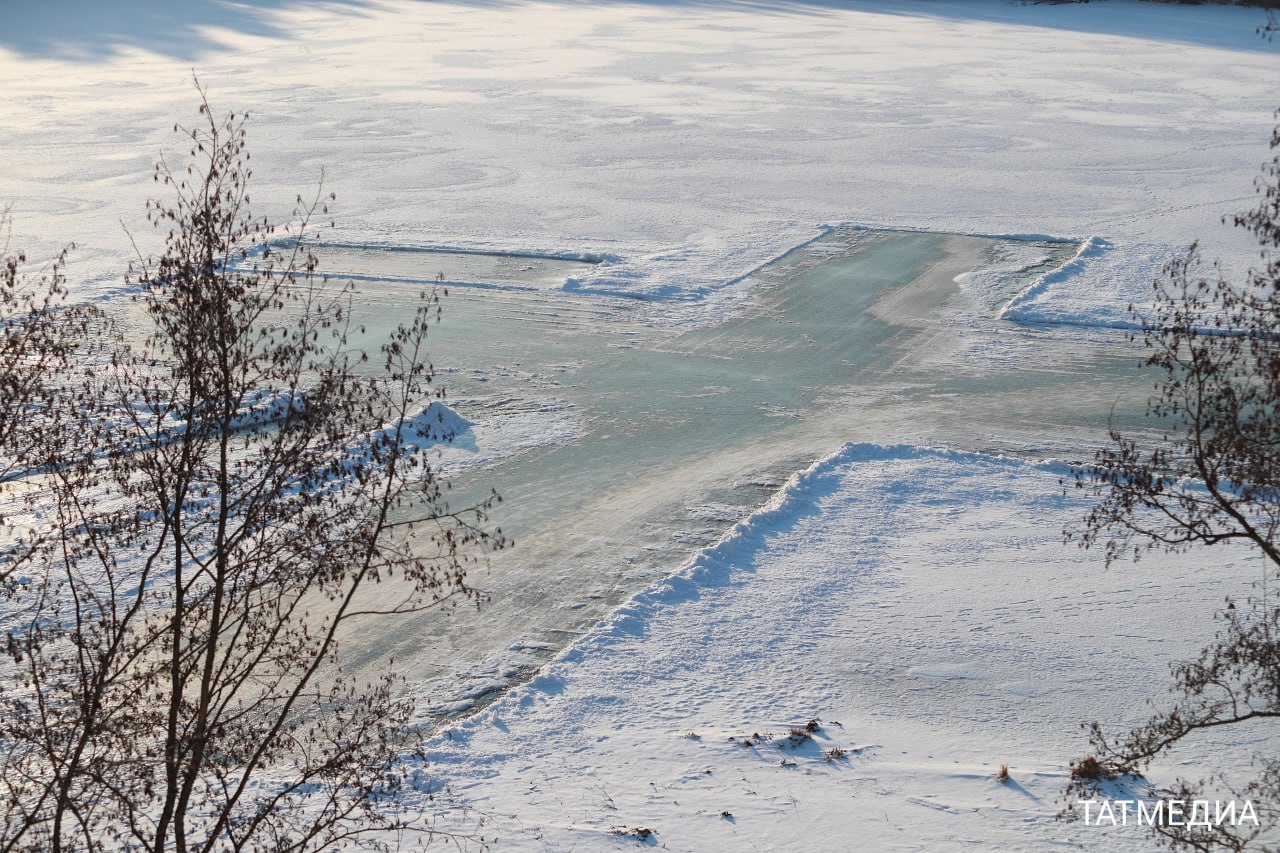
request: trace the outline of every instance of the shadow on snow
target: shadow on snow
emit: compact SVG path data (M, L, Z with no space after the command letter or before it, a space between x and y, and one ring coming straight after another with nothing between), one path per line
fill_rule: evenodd
M229 47L216 36L219 29L282 40L297 37L273 14L294 5L294 0L192 0L179 4L166 0L129 0L117 4L84 0L49 0L43 3L8 3L0 16L0 46L24 55L85 62L105 61L126 48L144 49L187 61ZM892 2L885 0L563 0L563 5L584 7L617 4L753 13L769 16L829 16L841 11L857 11L939 21L980 22L1051 29L1238 50L1280 52L1280 43L1260 39L1254 29L1265 20L1259 9L1124 3L1106 4L1105 15L1097 4L1066 4L1031 6L992 3ZM443 3L480 8L516 7L532 0L415 0L422 3ZM373 5L369 0L325 0L324 6L361 16Z

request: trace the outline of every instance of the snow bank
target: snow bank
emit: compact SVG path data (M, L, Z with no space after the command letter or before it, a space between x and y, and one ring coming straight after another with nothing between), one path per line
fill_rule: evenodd
M407 451L421 450L440 444L445 444L455 446L470 445L474 448L474 444L469 435L474 425L471 421L463 417L439 400L432 402L421 411L406 418L401 427L401 438Z
M1224 593L1246 592L1257 571L1243 553L1225 549L1212 554L1213 571L1205 571L1204 555L1162 557L1105 571L1096 554L1062 546L1059 530L1083 514L1086 502L1058 487L1065 467L903 446L850 445L792 478L771 502L669 578L637 596L519 688L425 744L430 763L419 771L418 788L435 793L442 828L463 828L478 818L501 850L629 849L640 839L674 850L783 849L831 849L847 842L861 848L1058 850L1063 844L1094 850L1149 850L1147 831L1136 827L1103 828L1055 821L1068 763L1085 748L1077 723L1098 717L1112 730L1146 717L1146 699L1162 697L1169 658L1188 653L1212 635L1211 614ZM1179 757L1194 764L1232 754L1219 743L1211 756L1194 751ZM1003 785L993 777L1007 763L1013 780Z
M1161 276L1164 265L1187 249L1164 245L1141 244L1119 247L1103 237L1093 236L1082 242L1075 256L1065 264L1040 276L1008 302L999 313L999 318L1031 324L1068 325L1095 328L1140 329L1142 324L1134 318L1134 310L1140 313L1152 302L1152 281Z

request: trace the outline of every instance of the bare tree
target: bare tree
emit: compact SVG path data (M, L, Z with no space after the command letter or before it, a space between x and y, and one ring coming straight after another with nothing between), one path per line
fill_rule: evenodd
M200 126L178 130L190 144L189 164L174 171L162 160L154 176L173 196L148 203L148 218L167 234L164 253L130 272L145 333L131 333L121 323L97 323L98 357L82 360L36 404L47 427L24 455L37 458L39 487L24 492L22 507L57 544L29 562L3 618L9 657L0 675L0 850L316 850L376 839L371 832L405 825L394 804L410 706L399 698L394 674L362 679L342 669L338 641L354 626L476 595L465 579L477 551L504 545L500 532L485 530L486 512L498 496L465 508L452 508L428 450L447 439L425 342L440 309L437 293L424 293L409 319L372 359L352 345L351 288L328 285L306 245L312 217L327 212L322 201L299 205L291 224L279 228L250 214L244 116L215 120L202 93ZM22 545L4 544L6 559Z
M1256 235L1263 262L1238 283L1217 273L1204 277L1195 251L1169 264L1165 278L1155 282L1154 312L1142 321L1141 339L1149 352L1145 362L1159 376L1148 414L1163 430L1157 441L1146 442L1111 431L1111 445L1077 473L1076 485L1094 491L1100 498L1080 527L1067 533L1085 546L1104 545L1108 562L1153 551L1174 552L1229 542L1246 543L1265 561L1267 579L1280 577L1280 296L1280 153L1275 154L1258 180L1259 204L1231 221ZM1173 676L1179 697L1172 706L1121 738L1109 739L1095 722L1090 739L1102 766L1121 773L1139 773L1153 760L1190 738L1228 727L1237 733L1254 726L1274 737L1280 712L1280 604L1263 582L1257 594L1244 601L1229 599L1218 616L1222 630L1197 658L1174 665ZM1155 828L1174 848L1242 850L1275 843L1275 820L1280 814L1280 758L1269 750L1255 755L1256 777L1243 781L1218 774L1172 784L1173 794L1186 800L1208 791L1224 792L1255 804L1258 822L1201 826L1166 823ZM1279 127L1270 141L1273 151L1280 152Z
M63 251L43 273L29 274L22 251L10 251L11 221L8 209L0 209L0 312L0 400L5 401L0 407L0 490L4 490L38 464L31 451L46 426L39 414L50 410L53 390L50 379L63 371L92 311L67 309L64 303L66 294L63 270L67 251ZM11 543L0 561L0 582L8 582L32 557L42 540L28 524L14 522L0 508L0 533Z

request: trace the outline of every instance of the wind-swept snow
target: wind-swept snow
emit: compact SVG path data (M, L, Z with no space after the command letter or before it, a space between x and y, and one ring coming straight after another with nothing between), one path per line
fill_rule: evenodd
M1080 518L1087 502L1059 488L1064 467L916 448L850 445L792 479L774 500L666 580L635 597L520 688L429 742L420 784L429 791L446 785L444 829L480 819L500 850L633 849L639 827L669 850L953 850L1151 849L1149 830L1058 821L1069 760L1083 756L1080 722L1101 718L1112 731L1146 718L1146 700L1164 700L1169 659L1192 653L1212 633L1211 602L1248 591L1261 569L1239 550L1148 560L1105 570L1094 553L1062 548L1060 529ZM1180 766L1159 766L1152 777L1197 772L1248 753L1220 740L1179 753ZM816 719L811 739L788 736ZM1011 781L994 779L1002 763Z
M1083 242L1076 256L1064 265L1040 275L1002 308L998 317L1019 322L1102 328L1133 329L1141 328L1140 320L1130 308L1140 311L1152 298L1152 282L1172 258L1185 255L1189 247L1179 249L1162 245L1140 245L1121 250L1108 240L1095 236Z
M5 17L0 33L0 73L6 88L0 201L13 204L15 244L42 258L74 239L73 280L81 290L117 282L133 252L120 224L130 227L145 251L155 244L142 216L153 160L162 149L180 155L171 125L196 120L190 69L197 70L216 110L250 110L256 202L280 215L325 172L325 189L337 192L337 230L321 236L352 244L427 246L619 259L571 278L582 293L699 294L734 280L835 222L974 233L1100 236L1114 247L1103 258L1118 277L1144 282L1165 260L1151 245L1172 251L1203 239L1208 255L1239 265L1252 259L1249 243L1217 222L1248 204L1273 117L1280 52L1255 34L1259 10L1127 3L1018 6L1002 3L785 2L781 4L449 2L202 4L179 16L119 5L105 26L95 4L61 0ZM1084 270L1076 282L1082 297L1109 296L1111 276Z

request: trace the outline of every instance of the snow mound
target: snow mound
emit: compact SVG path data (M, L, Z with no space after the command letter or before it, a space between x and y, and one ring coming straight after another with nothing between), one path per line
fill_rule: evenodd
M454 444L473 428L473 423L437 399L420 412L407 418L403 425L402 436L407 448L424 449L439 444Z
M1099 236L1092 236L1083 242L1075 256L1063 265L1040 276L1010 300L999 313L999 318L1027 324L1065 325L1095 328L1138 329L1142 326L1136 319L1150 303L1153 293L1152 282L1159 277L1165 265L1180 252L1177 248L1166 244L1133 244L1121 246Z

